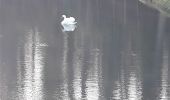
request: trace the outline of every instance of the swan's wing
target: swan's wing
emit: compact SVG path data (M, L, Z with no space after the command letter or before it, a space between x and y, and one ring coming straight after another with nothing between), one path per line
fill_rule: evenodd
M75 18L74 17L70 17L69 20L70 22L74 22L75 20Z
M61 22L61 25L66 25L64 24L71 25L78 23L77 22L69 20L65 20Z

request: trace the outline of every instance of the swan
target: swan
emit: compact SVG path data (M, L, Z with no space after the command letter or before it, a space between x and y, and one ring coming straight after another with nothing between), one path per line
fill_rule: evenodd
M74 31L76 27L76 23L78 22L75 22L75 18L73 17L68 17L67 19L66 15L62 15L63 19L61 22L61 24L63 27L63 32L70 31Z

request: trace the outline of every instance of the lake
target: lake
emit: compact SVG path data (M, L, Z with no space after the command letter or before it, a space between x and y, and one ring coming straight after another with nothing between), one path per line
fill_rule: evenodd
M169 35L170 31L169 27L170 23L170 19L162 14L157 10L147 6L136 0L0 0L0 100L169 100L170 98L170 64L169 60L170 52L170 37ZM64 32L61 23L63 14L76 19L77 25L75 30L70 32Z

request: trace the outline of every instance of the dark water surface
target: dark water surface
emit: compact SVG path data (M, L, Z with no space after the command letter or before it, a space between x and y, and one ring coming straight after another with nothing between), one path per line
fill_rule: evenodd
M148 7L136 0L0 0L0 100L170 100L170 68L169 70L170 63L169 59L170 53L170 42L169 33L170 19L160 14L158 10ZM75 17L77 22L77 29L73 32L69 32L63 33L60 23L62 21L61 16L63 14Z

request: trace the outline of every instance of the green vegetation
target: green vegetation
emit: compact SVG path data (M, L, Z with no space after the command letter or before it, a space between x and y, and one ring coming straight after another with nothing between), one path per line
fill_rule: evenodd
M138 0L145 4L150 6L158 10L162 13L170 17L170 0Z
M153 0L153 3L158 7L164 12L169 14L170 16L170 0Z

